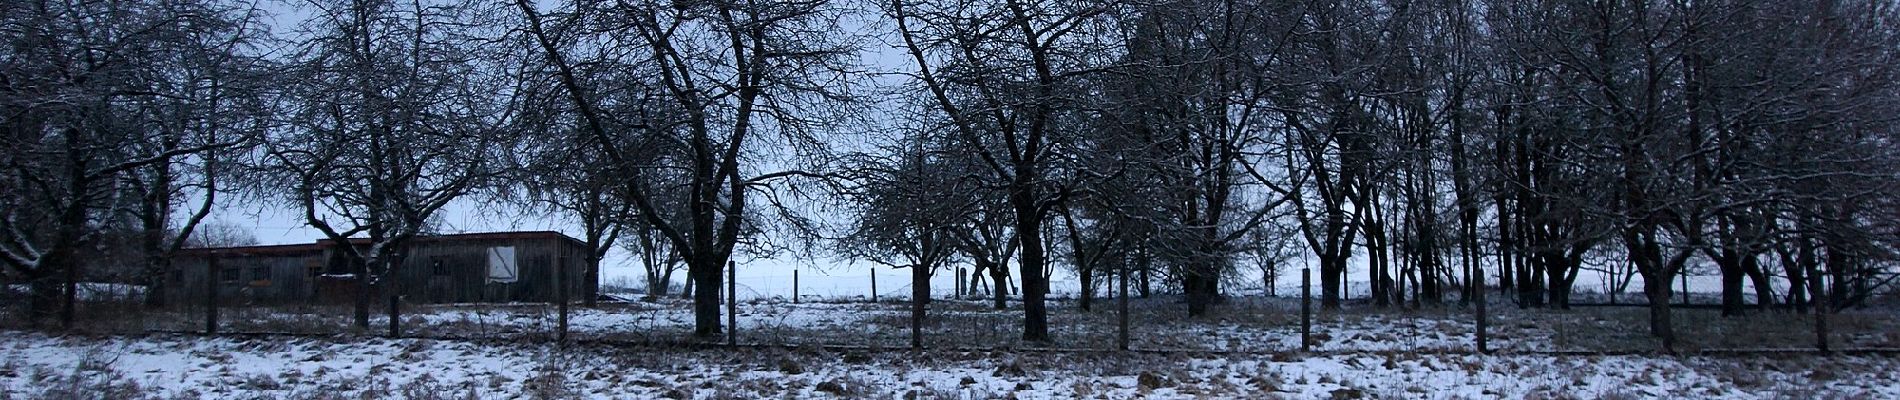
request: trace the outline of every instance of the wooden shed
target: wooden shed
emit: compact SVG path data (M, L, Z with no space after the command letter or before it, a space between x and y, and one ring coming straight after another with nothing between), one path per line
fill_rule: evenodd
M549 302L557 297L558 267L567 269L569 300L578 299L599 283L583 281L587 249L582 242L554 231L477 233L418 237L409 241L394 272L396 290L413 303ZM263 304L345 304L360 295L364 276L361 266L350 263L335 241L321 240L313 244L191 249L179 252L173 262L174 269L170 283L181 290L168 291L178 302L204 298L207 276L215 275L221 298L234 303ZM366 241L352 240L352 246L368 246ZM216 257L218 271L211 271L211 258Z

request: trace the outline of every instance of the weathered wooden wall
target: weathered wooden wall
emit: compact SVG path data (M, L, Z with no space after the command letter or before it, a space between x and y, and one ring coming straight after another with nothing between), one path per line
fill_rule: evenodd
M428 237L415 239L395 272L395 289L411 303L545 302L556 299L557 266L567 268L569 300L578 300L589 286L597 287L598 282L584 282L585 246L572 238L550 232L511 232ZM174 260L175 270L169 282L180 290L168 291L174 300L195 304L202 302L207 274L207 263L211 253L217 253L221 270L210 274L217 280L225 272L235 272L236 280L220 280L220 296L226 304L295 304L348 302L361 293L355 276L361 276L360 267L351 265L326 242L312 245L201 249L183 252ZM518 280L511 283L489 282L489 249L514 246Z
M175 304L201 304L206 293L207 277L218 284L220 298L224 304L273 304L310 301L313 297L313 271L320 271L324 254L312 245L307 249L274 249L272 247L252 248L259 251L245 251L234 249L218 254L218 271L208 270L210 253L206 252L186 252L173 259L174 271L168 280L177 290L166 291Z

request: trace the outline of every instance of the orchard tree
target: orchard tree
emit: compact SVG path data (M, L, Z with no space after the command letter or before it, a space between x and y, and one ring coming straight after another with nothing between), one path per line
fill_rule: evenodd
M247 123L258 82L249 80L262 64L254 53L259 26L251 4L210 1L157 2L37 1L9 5L0 15L0 37L9 51L0 52L0 128L6 131L0 150L0 260L16 278L29 284L28 318L36 323L58 312L62 325L70 326L74 317L74 298L86 255L81 250L99 234L106 222L139 207L151 226L168 225L174 216L163 212L176 203L181 192L161 175L185 160L216 159L208 152L238 146L256 125ZM176 249L179 237L154 237L158 250ZM118 201L138 197L140 202Z
M266 147L275 194L301 213L306 223L334 242L354 281L367 291L355 301L356 326L368 329L371 299L397 295L392 277L410 240L428 231L430 223L446 205L486 188L507 164L503 154L513 147L507 112L511 90L488 46L494 33L477 28L492 25L485 4L470 2L397 2L382 0L353 0L323 4L304 26L296 52L285 75L290 99L282 113L285 127L274 133Z
M929 99L953 132L960 148L980 161L989 186L1002 188L1013 226L1024 309L1023 341L1050 341L1047 305L1049 260L1043 228L1061 201L1059 166L1070 155L1059 152L1078 127L1065 123L1066 114L1075 112L1085 91L1077 89L1082 79L1113 62L1117 47L1111 16L1123 5L1118 2L1072 1L1036 2L1008 0L937 3L896 0L883 5L885 15L895 24L923 98Z
M935 151L927 135L909 135L898 139L883 156L866 154L851 158L859 161L846 168L856 183L849 195L856 210L856 221L841 244L841 251L854 257L897 268L908 268L911 272L912 329L911 348L922 348L922 329L930 299L930 277L958 253L953 231L964 227L965 216L972 208L966 197L958 195L977 188L976 180L958 174L958 169L945 167L941 151Z
M628 192L637 214L682 255L694 288L695 337L710 338L720 333L719 307L725 269L744 236L759 229L748 196L784 179L823 176L813 168L799 168L798 159L819 159L829 153L823 135L839 114L849 103L853 50L842 38L839 20L845 8L827 1L604 2L583 0L560 3L554 12L544 13L532 2L517 0L513 5L548 77L556 81L571 106L580 131L590 136L616 174L627 177L632 187ZM619 98L640 99L665 112L648 117L621 112ZM683 218L671 219L660 203L667 196L682 198ZM647 179L657 172L676 180ZM643 149L660 149L662 154L641 154ZM763 156L777 156L773 163L758 159Z

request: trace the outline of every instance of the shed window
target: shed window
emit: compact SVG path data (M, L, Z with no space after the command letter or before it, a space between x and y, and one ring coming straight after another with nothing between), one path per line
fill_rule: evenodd
M267 280L271 279L270 271L268 267L259 266L251 268L251 280Z
M488 256L488 283L512 283L518 281L518 265L516 257L515 248L511 246L490 247L487 252Z
M239 268L235 267L223 267L220 272L220 278L223 283L228 284L236 284L239 280Z

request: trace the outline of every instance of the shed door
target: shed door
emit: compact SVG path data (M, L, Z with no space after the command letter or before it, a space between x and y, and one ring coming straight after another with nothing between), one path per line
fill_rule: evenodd
M488 248L488 283L513 283L518 281L519 271L514 247L510 246L501 246Z

